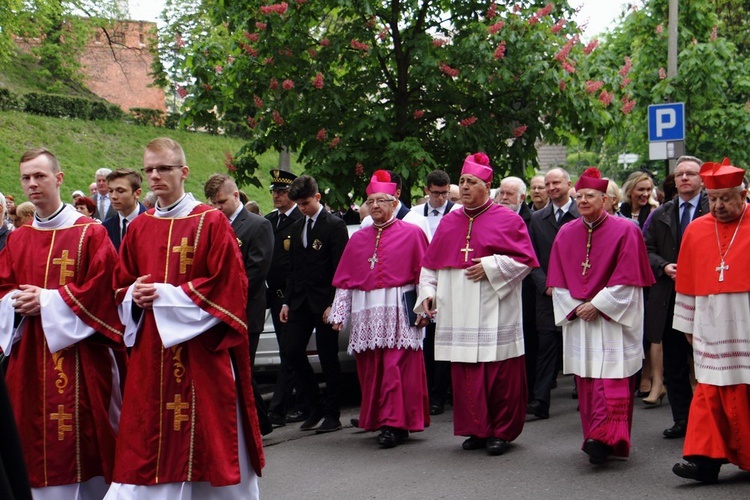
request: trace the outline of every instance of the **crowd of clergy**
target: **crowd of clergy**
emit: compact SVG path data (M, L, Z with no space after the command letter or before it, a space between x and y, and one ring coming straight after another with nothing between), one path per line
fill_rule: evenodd
M338 333L349 329L348 351L355 357L362 397L359 415L351 425L376 433L379 447L395 448L452 404L454 433L465 451L484 450L493 457L511 451L527 420L555 417L550 398L560 372L574 375L582 432L581 451L598 467L613 457L628 457L635 401L652 408L668 396L675 425L663 431L666 439L684 438L683 461L673 465L676 476L715 484L724 463L750 471L750 264L750 227L744 171L726 160L714 163L683 155L659 191L648 172L633 172L621 189L592 166L573 183L567 171L557 167L529 180L529 203L525 181L507 176L493 190L494 169L484 152L466 156L457 185L440 169L427 175L422 202L409 209L401 201L401 181L393 171L376 170L367 185L359 229L349 236L344 214L327 211L314 177L271 170L274 211L265 217L248 212L233 179L216 173L204 185L205 204L184 189L190 170L180 144L161 137L145 146L142 169L100 170L90 198L78 193L74 209L59 196L65 174L53 152L40 148L26 151L19 162L21 186L33 209L30 220L0 232L0 374L0 414L4 429L0 481L2 498L259 498L258 481L264 462L261 434L291 423L318 434L340 431ZM271 401L266 406L251 373L266 310L270 308L282 362ZM314 333L325 385L321 391L308 358L307 344ZM147 208L140 201L144 176L154 197Z

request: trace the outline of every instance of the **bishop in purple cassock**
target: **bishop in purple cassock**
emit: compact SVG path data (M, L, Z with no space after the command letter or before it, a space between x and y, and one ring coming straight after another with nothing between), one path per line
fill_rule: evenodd
M390 182L390 175L385 171L376 171L367 188L367 205L375 223L354 233L345 248L333 280L333 285L337 288L331 312L331 320L334 330L340 330L346 322L351 321L349 352L355 354L362 395L358 427L372 431L380 430L377 442L384 448L394 447L408 437L409 432L422 431L429 423L429 404L425 368L422 347L422 328L417 328L409 316L407 303L414 307L415 292L424 253L427 248L427 238L419 227L396 219L394 211L397 204L395 183ZM406 300L412 294L412 301Z
M444 216L425 255L422 265L416 311L436 320L435 360L451 361L454 410L454 435L468 436L462 447L467 450L486 448L491 456L502 454L509 443L519 436L523 428L527 401L521 307L521 281L538 263L523 220L515 212L493 203L488 196L493 173L486 155L478 152L465 160L459 183L462 207Z
M579 406L584 438L583 450L594 464L603 463L608 455L627 457L629 453L633 406L634 375L642 366L643 313L644 307L643 288L655 283L643 238L637 227L627 220L608 215L604 208L608 181L601 178L597 168L585 171L576 185L576 203L582 217L561 227L552 248L546 284L553 289L553 303L556 323L563 326L563 372L575 374L579 397Z

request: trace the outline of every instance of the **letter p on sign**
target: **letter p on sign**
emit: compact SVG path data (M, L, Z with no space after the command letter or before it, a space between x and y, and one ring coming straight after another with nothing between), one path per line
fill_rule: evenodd
M674 109L657 109L656 112L656 133L657 137L663 137L666 130L671 129L675 126L676 122L676 113Z

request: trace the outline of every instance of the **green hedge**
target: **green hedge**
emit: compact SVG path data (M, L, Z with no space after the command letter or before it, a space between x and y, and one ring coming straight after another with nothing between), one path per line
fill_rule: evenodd
M13 93L9 90L5 88L0 88L0 110L4 111L7 110L12 110L19 109L20 103L18 97Z
M145 126L150 125L156 127L163 127L166 121L166 112L157 109L140 107L136 108L130 108L130 113L133 119L134 123Z
M24 104L23 111L46 116L78 118L88 120L116 120L122 118L123 113L119 106L100 101L96 101L84 98L43 93L39 92L30 92L22 96Z

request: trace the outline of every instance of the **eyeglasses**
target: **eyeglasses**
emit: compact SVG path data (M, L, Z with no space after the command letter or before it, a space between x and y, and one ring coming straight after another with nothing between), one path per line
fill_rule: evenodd
M182 168L182 165L160 165L156 166L152 166L141 168L141 171L144 175L149 176L155 171L160 175L164 175L168 173L173 169L178 168Z
M369 207L370 207L374 205L386 205L386 204L395 202L397 200L393 199L380 198L378 199L369 199L364 203Z
M699 173L698 172L688 171L685 171L681 172L674 172L675 179L680 177L685 176L689 178L694 177L699 175Z
M449 193L449 191L431 191L433 190L429 191L430 195L437 197L443 197L448 195Z

